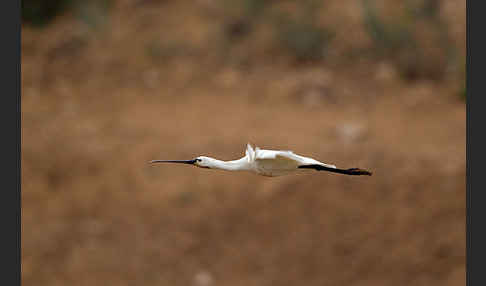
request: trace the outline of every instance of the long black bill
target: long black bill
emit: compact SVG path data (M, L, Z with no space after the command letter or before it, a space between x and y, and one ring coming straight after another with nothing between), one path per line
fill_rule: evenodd
M332 168L327 167L319 165L305 165L297 167L299 168L310 169L314 169L320 171L327 171L341 174L352 175L364 175L371 176L372 172L365 170L357 168L344 169Z
M149 162L152 163L174 163L189 164L191 165L195 164L196 160L197 159L192 159L194 160L153 160Z

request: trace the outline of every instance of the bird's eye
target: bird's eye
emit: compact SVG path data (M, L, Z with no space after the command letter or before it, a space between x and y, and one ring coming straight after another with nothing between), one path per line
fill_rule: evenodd
M202 160L198 158L196 160L197 162L201 162Z

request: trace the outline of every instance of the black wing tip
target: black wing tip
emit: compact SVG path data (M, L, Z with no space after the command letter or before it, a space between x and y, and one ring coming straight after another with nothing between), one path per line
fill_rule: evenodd
M363 175L372 176L373 172L362 169L356 168L352 168L347 170L349 173L347 174L354 175Z
M363 175L372 176L373 172L365 170L364 169L356 168L345 169L333 168L320 165L313 164L311 165L302 165L297 168L314 169L320 171L327 171L335 173L350 175Z

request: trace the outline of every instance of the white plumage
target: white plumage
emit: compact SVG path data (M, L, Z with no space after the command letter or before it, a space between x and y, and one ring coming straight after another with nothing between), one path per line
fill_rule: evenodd
M291 151L273 150L266 150L256 147L255 149L248 143L245 152L245 156L237 160L227 161L223 161L204 156L200 156L192 160L187 160L183 161L177 160L154 160L150 163L178 163L191 164L201 168L218 169L232 171L250 171L260 175L274 177L284 175L299 170L313 169L320 171L326 171L350 175L371 175L372 173L368 171L356 168L346 169L340 169L333 165L324 163L311 158L298 155Z

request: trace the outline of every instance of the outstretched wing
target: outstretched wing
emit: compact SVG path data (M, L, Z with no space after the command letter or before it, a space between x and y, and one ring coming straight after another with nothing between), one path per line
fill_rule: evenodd
M292 167L297 168L302 165L319 165L324 166L328 168L337 168L333 165L325 164L314 159L298 155L290 151L263 150L256 147L255 152L255 160L260 161L265 161L268 163L273 160L273 165Z
M311 158L298 155L290 151L263 150L257 147L254 150L248 143L246 153L249 162L257 162L262 171L268 171L271 173L287 170L288 171L296 168L303 169L312 169L320 171L326 171L343 174L352 175L366 175L371 176L372 172L358 168L342 169L336 167L336 166L324 163Z

